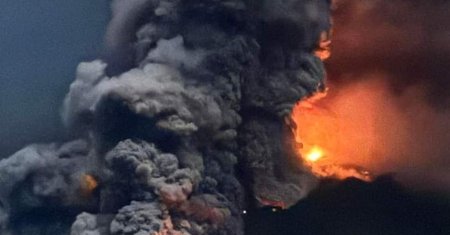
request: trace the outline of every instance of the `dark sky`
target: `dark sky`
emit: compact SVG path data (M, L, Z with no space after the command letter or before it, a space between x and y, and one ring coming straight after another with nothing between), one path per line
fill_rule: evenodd
M76 67L80 61L94 59L101 53L105 28L109 17L109 1L105 0L40 0L36 1L24 0L1 0L0 5L0 147L0 159L16 151L24 145L35 142L46 142L58 140L64 133L60 120L59 113L63 98L74 76Z

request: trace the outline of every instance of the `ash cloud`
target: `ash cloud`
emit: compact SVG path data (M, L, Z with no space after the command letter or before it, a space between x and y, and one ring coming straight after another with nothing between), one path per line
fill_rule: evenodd
M2 207L0 213L2 232L14 234L100 234L243 234L244 228L241 212L247 205L270 202L288 207L305 197L317 181L300 163L294 151L289 121L290 111L298 100L323 88L324 69L321 61L313 55L321 32L329 28L329 1L291 0L287 2L230 0L215 1L199 0L172 1L166 0L117 0L112 2L112 18L106 35L107 55L101 60L81 63L77 68L76 77L64 101L62 117L70 131L77 133L81 140L62 145L55 144L31 146L0 162L0 182L5 185L0 196ZM25 223L31 211L67 211L62 218L30 224Z
M68 216L76 211L89 210L96 207L95 201L83 196L84 187L81 178L90 171L89 159L90 153L89 146L85 140L77 140L60 146L56 144L44 145L32 145L19 151L7 159L0 161L0 178L2 182L1 193L1 205L0 212L2 221L0 221L2 232L7 234L12 228L15 232L13 234L23 234L27 233L38 234L40 230L57 231L62 232L57 226L68 222L63 219L59 221L46 221L40 225L32 223L33 214L39 213L39 211L46 211L50 212L59 211L64 215ZM20 226L28 222L25 226Z

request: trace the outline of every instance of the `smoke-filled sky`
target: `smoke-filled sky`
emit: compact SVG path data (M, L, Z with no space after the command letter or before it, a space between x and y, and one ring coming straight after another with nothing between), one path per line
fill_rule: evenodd
M449 95L450 83L450 70L448 65L450 57L450 18L449 11L450 5L449 1L437 0L429 1L421 0L415 1L395 0L391 1L377 0L364 0L360 1L344 0L337 0L334 15L335 23L333 43L333 56L329 62L328 69L333 78L343 81L366 80L368 74L383 73L387 75L385 79L390 81L393 91L397 94L401 94L412 85L420 86L425 92L426 100L438 109L450 107Z
M359 124L363 128L357 128L343 136L336 134L335 138L354 143L351 145L340 144L340 147L358 151L348 162L381 172L394 172L410 184L421 187L432 187L448 191L450 186L449 164L450 154L450 101L450 70L448 64L450 60L450 16L448 12L450 5L449 1L402 1L364 0L360 1L338 0L334 14L333 54L327 66L329 74L331 111L344 117L339 120L355 126ZM368 152L365 157L360 157L364 151ZM355 136L354 140L344 137Z
M450 184L447 138L449 138L447 114L449 79L448 63L450 56L450 39L448 3L440 0L430 1L374 0L340 0L341 8L335 11L335 21L333 56L328 62L330 85L340 90L329 97L337 97L333 104L337 104L349 97L357 101L353 107L368 107L363 99L358 99L359 93L372 100L383 115L392 110L392 115L382 117L383 121L397 124L398 117L413 116L405 129L381 125L390 131L384 140L388 150L396 149L395 137L407 138L407 148L412 147L414 163L401 158L392 168L380 170L383 174L391 170L404 170L412 180L420 178L427 184L436 183L441 191ZM110 19L109 0L2 0L0 4L0 144L0 159L30 143L58 141L65 135L60 115L63 98L75 76L76 68L79 62L103 56L105 30ZM288 210L275 213L271 210L250 208L245 218L247 223L246 234L315 234L448 234L450 207L446 194L439 198L410 191L388 177L383 177L370 184L351 179L343 182L325 181L308 197ZM8 165L21 165L14 162L29 162L31 172L38 163L46 166L54 164L64 170L52 172L40 171L33 180L16 191L28 196L27 186L38 185L32 189L38 192L36 198L46 198L60 182L59 174L72 177L76 183L83 169L64 167L72 161L84 163L89 156L85 142L72 142L59 148L55 146L37 146L24 150L3 164L4 172L10 173ZM121 156L136 156L143 159L151 152L151 161L143 162L136 172L144 175L146 169L158 164L178 170L178 163L174 155L162 153L152 144L127 140L120 143L107 154L105 158L116 178L128 172L122 168ZM171 85L158 90L161 80L143 87L138 82L145 75L168 71L150 66L141 70L137 69L118 77L119 82L99 82L100 88L92 89L92 94L123 86L151 101L156 98L144 95L175 90L188 95L201 91L185 89L178 77L171 73ZM83 90L89 79L98 79L94 75L105 66L101 61L80 64L76 84L67 103L78 109L78 97L91 94ZM117 99L131 99L126 90L116 89L114 95L100 101L108 101L97 114L101 116L120 109L111 109ZM183 41L179 36L169 40L161 40L156 46L163 52L171 48L176 48L189 55L182 45ZM127 34L126 21L117 10L115 18L120 24L112 23L106 35ZM174 124L178 129L166 129L191 134L192 124L182 122L184 117L159 124L164 128ZM143 63L162 62L177 67L180 62L155 51ZM30 217L19 218L12 212L12 218L18 231L30 224L30 218L47 216L44 211L37 215L30 213ZM29 198L23 196L10 205L18 207L17 215L27 214L20 208L37 208ZM118 211L125 214L142 208L160 213L150 204L133 203ZM192 159L200 158L193 147L176 152L189 163L196 165ZM162 34L156 24L141 28L143 44L148 33ZM185 37L195 45L209 45L188 30ZM205 191L214 189L213 180L208 177L199 189ZM205 160L208 174L215 176L216 162ZM202 197L193 198L188 211L201 207ZM105 42L113 49L128 38L119 38ZM93 215L81 214L75 227L83 225L83 219L92 220ZM231 175L234 159L222 161L230 166L227 173ZM226 174L223 181L233 186L236 182ZM352 94L352 88L361 91L353 96L339 96L340 93ZM268 52L272 50L271 41L262 41ZM171 196L172 184L160 192ZM13 187L2 186L0 193L9 192ZM421 177L440 167L429 179ZM202 16L192 21L189 29L202 20ZM188 185L194 180L176 176ZM407 112L398 114L398 106L406 107ZM224 192L236 192L235 188L225 187ZM134 111L139 112L142 107L137 104ZM114 191L106 187L105 195ZM68 195L69 203L77 200ZM198 64L194 64L183 69L192 69ZM125 222L115 221L117 227ZM108 77L101 71L101 79ZM188 107L190 102L180 99ZM41 234L52 234L49 229ZM270 21L270 16L260 18ZM177 56L180 61L188 60ZM274 8L268 3L267 9ZM148 181L155 185L160 182ZM387 151L390 155L396 151ZM120 234L121 228L114 234ZM78 93L78 89L86 93Z
M4 158L27 144L35 142L48 142L60 138L64 133L60 119L60 110L63 98L68 89L70 82L74 79L76 67L80 61L97 57L103 47L103 39L106 26L109 19L109 1L105 0L41 0L37 1L17 0L1 0L0 5L0 139L0 158Z

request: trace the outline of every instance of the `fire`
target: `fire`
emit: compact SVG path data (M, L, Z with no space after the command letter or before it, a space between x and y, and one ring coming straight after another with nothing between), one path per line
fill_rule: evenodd
M319 161L322 157L323 159L324 154L323 150L319 147L318 146L314 146L306 155L306 160L310 161L308 162L314 162L312 163Z
M366 147L363 137L361 142L356 141L357 137L352 143L353 137L359 134L363 136L368 134L360 131L367 129L357 125L361 122L347 121L347 117L340 117L341 112L332 111L322 102L326 97L327 93L323 92L299 102L294 109L291 117L295 123L296 128L293 128L298 153L304 163L311 171L315 175L322 178L332 178L343 179L353 177L368 181L372 178L370 172L354 164L354 159L349 159L359 155L363 159L366 155L364 151Z
M354 164L354 159L347 161L357 155L364 157L370 154L365 150L372 149L367 143L373 143L373 140L365 141L372 136L360 131L365 130L371 125L366 125L368 118L365 116L358 116L358 113L350 111L352 107L346 107L345 101L339 106L337 110L328 107L329 103L321 103L327 96L328 90L325 90L299 102L293 110L291 117L295 124L293 130L297 147L298 155L302 157L304 164L309 167L312 173L319 177L343 179L353 177L368 181L372 178L370 172L359 166ZM322 31L314 54L323 61L328 59L331 55L331 43L332 27L327 31ZM343 113L345 118L338 116ZM337 2L333 1L333 7ZM360 136L366 136L362 139ZM350 117L351 120L346 120ZM332 18L330 22L332 25Z

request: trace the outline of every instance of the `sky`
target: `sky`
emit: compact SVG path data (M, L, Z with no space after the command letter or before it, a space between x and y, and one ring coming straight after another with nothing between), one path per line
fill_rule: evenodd
M36 142L44 143L59 140L64 136L64 130L60 117L60 110L64 96L74 78L76 67L80 61L91 60L97 57L101 53L103 45L103 37L109 17L109 0L41 0L37 1L21 0L1 0L0 5L0 147L0 158L4 158L28 144Z

